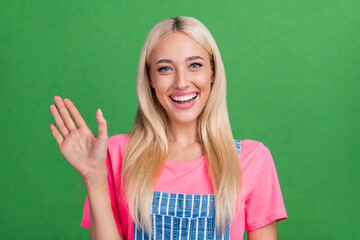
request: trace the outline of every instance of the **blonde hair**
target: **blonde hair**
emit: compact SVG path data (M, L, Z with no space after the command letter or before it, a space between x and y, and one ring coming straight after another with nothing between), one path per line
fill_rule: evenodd
M224 233L231 222L235 211L236 203L240 196L241 176L241 170L238 156L231 130L226 103L226 82L224 66L216 43L208 29L198 20L194 18L181 16L174 18L165 19L154 26L149 33L143 45L139 59L136 86L138 108L134 124L129 134L129 138L125 153L121 176L121 184L124 188L129 207L130 213L135 223L150 235L151 231L151 210L153 191L157 179L161 173L168 151L169 120L165 111L158 101L154 91L150 85L149 75L151 51L159 40L166 35L175 32L185 33L201 45L208 51L214 72L214 81L208 101L198 119L198 134L203 147L214 191L216 212L215 217L216 233Z

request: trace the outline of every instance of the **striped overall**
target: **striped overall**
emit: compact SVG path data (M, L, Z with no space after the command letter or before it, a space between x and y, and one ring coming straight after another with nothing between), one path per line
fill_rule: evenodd
M135 240L139 240L150 239L154 240L177 239L211 240L219 239L223 240L230 239L230 225L224 235L216 235L214 230L215 226L215 200L213 194L188 194L170 193L154 191L152 206L152 235L151 237L140 229L135 226L133 235ZM234 139L238 153L240 155L241 142Z

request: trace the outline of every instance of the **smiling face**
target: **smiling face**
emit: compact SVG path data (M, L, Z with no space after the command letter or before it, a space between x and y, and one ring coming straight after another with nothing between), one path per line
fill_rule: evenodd
M150 58L150 83L155 92L160 103L166 111L171 122L184 123L197 123L197 119L204 108L210 94L211 88L211 84L213 80L213 73L211 66L208 52L198 43L186 34L180 32L176 32L167 35L158 41L152 51Z

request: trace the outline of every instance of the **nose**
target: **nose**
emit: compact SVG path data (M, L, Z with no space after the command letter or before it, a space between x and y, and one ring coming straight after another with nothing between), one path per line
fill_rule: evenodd
M186 73L186 72L179 70L176 73L174 81L174 83L173 87L176 89L186 89L190 87L190 80L189 82L188 77Z

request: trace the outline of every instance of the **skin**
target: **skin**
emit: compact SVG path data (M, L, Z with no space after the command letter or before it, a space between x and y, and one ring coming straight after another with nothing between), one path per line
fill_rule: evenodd
M208 53L203 47L185 34L176 32L167 35L156 44L150 56L150 83L159 101L166 111L170 120L170 134L168 159L174 161L186 161L200 158L204 153L197 134L197 119L205 106L211 90L211 84L214 80ZM59 147L61 153L67 160L80 174L83 180L88 197L90 208L90 218L91 222L90 235L91 239L124 239L123 235L119 235L112 211L107 182L106 161L108 136L106 120L100 111L96 110L96 116L99 132L97 138L93 135L75 106L68 98L54 97L55 104L50 104L50 110L58 128L52 122L50 129ZM198 92L195 104L189 109L184 110L176 108L169 97L171 94L192 91ZM248 240L277 240L276 221L257 230L248 232ZM68 110L73 117L74 121L70 117Z
M151 85L155 90L157 98L166 111L170 121L170 135L168 159L175 161L185 161L197 159L203 155L203 151L197 133L197 119L204 107L206 103L210 93L211 84L213 80L213 72L210 65L210 61L208 53L203 47L186 35L182 33L173 33L164 37L157 43L152 51L150 58L151 65L150 66L150 81ZM175 93L192 92L194 91L198 93L194 106L186 110L176 108L169 96Z

